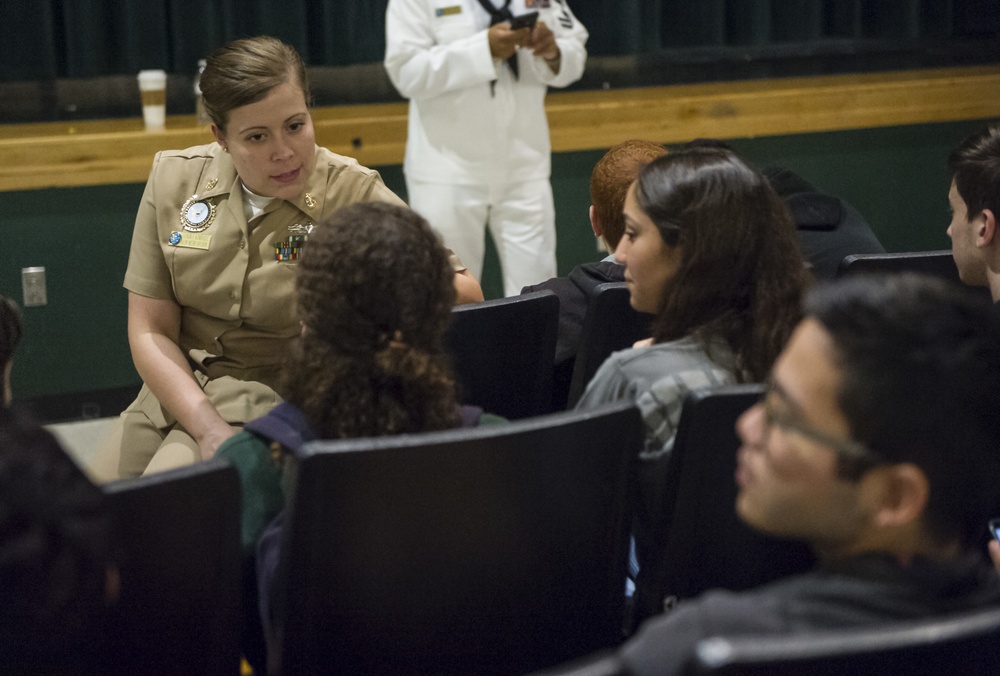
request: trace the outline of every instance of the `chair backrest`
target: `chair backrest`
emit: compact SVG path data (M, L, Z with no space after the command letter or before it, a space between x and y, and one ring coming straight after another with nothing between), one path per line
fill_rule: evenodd
M871 273L915 272L934 275L954 281L960 282L958 270L950 250L937 250L936 251L868 254L858 254L846 256L841 262L837 273L838 277L846 274Z
M461 402L482 407L486 412L513 419L542 414L549 406L558 322L559 300L551 291L545 290L501 299L457 306L453 309L452 323L446 336L446 343L460 387Z
M807 635L777 637L757 636L708 638L698 642L693 660L685 673L724 676L797 676L906 674L910 676L937 676L1000 673L1000 609L994 608L939 619L883 625L870 628L837 630Z
M628 466L640 447L642 432L637 409L618 404L602 410L556 414L509 424L416 435L308 444L295 463L275 595L276 632L281 673L522 673L552 665L617 643L621 637L628 530Z
M121 595L109 622L106 670L121 673L161 673L238 674L240 666L240 586L241 564L240 531L240 486L236 469L218 459L163 473L105 484L104 488L119 544Z
M597 286L593 297L588 306L582 329L567 400L567 408L572 408L581 397L587 385L603 362L615 351L629 348L637 341L650 336L652 315L637 312L630 306L628 289L625 282L606 282Z
M734 478L739 441L735 432L736 419L760 398L764 386L754 384L724 386L691 391L685 399L672 452L664 462L644 468L639 478L644 494L651 496L649 531L643 540L652 544L649 556L641 562L635 598L634 626L647 617L663 612L663 599L670 597L681 599L694 597L711 588L747 589L784 576L808 570L815 562L814 556L805 545L768 537L750 528L739 519L734 508L737 490Z

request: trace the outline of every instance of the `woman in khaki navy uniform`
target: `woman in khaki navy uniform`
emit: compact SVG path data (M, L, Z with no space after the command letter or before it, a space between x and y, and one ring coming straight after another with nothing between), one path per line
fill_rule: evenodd
M287 349L300 330L293 308L293 286L297 258L312 229L339 207L356 202L375 201L403 204L382 182L378 173L315 145L305 65L293 48L273 38L261 37L234 41L210 57L200 83L217 143L157 154L138 212L124 285L129 290L128 331L133 360L144 384L139 396L127 409L92 475L102 480L164 470L211 457L220 443L240 429L238 425L263 415L280 401L276 388ZM480 287L466 274L455 274L460 298L482 299ZM465 269L453 258L457 271Z

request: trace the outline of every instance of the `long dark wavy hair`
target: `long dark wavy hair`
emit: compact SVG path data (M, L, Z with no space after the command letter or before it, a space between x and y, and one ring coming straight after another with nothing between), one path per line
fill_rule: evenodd
M653 342L664 342L692 335L710 350L713 339L723 338L735 354L739 377L763 380L801 315L801 298L810 279L796 240L794 225L788 209L763 176L727 149L699 148L675 152L655 160L641 170L636 183L636 200L642 211L652 219L667 245L683 247L678 273L668 282L654 325Z
M319 437L331 439L400 434L451 428L459 425L455 384L442 343L454 300L453 271L446 252L425 220L409 209L382 203L361 203L340 209L313 231L305 247L296 282L297 307L304 333L292 349L283 388L287 399L301 409Z

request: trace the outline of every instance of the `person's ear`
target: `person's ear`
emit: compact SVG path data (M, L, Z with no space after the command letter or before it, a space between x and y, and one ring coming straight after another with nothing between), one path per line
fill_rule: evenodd
M984 209L981 214L982 220L977 229L977 246L986 246L993 242L996 232L997 224L995 215L993 211L989 209Z
M589 207L589 218L593 232L596 237L602 237L604 230L593 204Z
M878 481L878 485L874 516L874 521L878 526L886 528L900 528L907 527L920 520L926 508L930 492L928 479L919 467L909 462L872 469L872 477Z
M223 149L228 152L228 146L227 148L225 133L217 127L216 123L211 123L211 129L212 133L215 139Z

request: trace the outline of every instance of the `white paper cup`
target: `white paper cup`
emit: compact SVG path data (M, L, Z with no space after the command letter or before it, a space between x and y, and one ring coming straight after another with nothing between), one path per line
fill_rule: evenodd
M162 70L141 70L138 75L138 81L141 98L144 123L147 131L159 131L165 129L166 95L166 72Z

